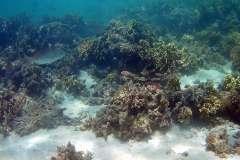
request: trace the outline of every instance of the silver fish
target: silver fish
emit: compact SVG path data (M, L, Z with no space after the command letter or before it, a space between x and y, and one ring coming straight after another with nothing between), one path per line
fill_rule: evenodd
M28 56L24 54L24 57L26 61L27 66L28 65L34 64L38 65L49 64L61 58L65 55L65 52L61 49L58 47L50 47L46 49L37 53L32 57L28 57Z

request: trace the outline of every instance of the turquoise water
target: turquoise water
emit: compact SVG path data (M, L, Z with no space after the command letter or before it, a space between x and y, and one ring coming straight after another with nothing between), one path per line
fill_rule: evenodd
M0 16L7 18L18 13L23 12L31 13L33 21L39 21L43 15L48 15L48 14L56 16L61 16L67 13L75 13L79 14L83 16L85 20L98 20L106 22L112 19L116 19L118 15L120 15L123 8L129 7L132 8L143 6L149 3L143 0L139 1L131 0L133 1L123 0L73 0L69 1L63 0L53 0L49 1L31 0L33 1L25 0L12 0L8 1L2 1L0 8Z

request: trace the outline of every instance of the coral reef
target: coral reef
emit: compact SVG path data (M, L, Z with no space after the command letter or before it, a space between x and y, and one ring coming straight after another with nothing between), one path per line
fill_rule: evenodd
M109 102L109 105L100 111L97 112L95 118L90 117L89 119L85 121L84 126L86 128L95 130L97 136L103 136L106 140L108 135L112 133L116 136L121 139L135 139L139 140L146 134L151 133L154 126L165 127L170 125L172 121L170 108L168 108L168 104L164 98L164 94L162 90L155 85L150 83L142 84L138 83L134 84L132 82L128 82L122 86L122 87Z
M1 88L7 88L11 91L16 92L21 92L25 93L29 96L37 98L44 96L45 89L54 85L54 78L51 74L51 70L52 69L48 68L43 69L42 67L36 66L29 67L24 65L23 63L19 61L12 63L11 63L7 61L1 61L0 67L2 67L1 70L2 74L6 76L2 77L2 81Z
M43 16L40 22L36 25L32 22L30 14L25 13L21 13L13 16L8 19L1 19L0 24L2 29L0 33L1 41L1 48L7 48L7 46L12 46L13 49L21 54L25 53L32 54L36 50L47 48L50 44L55 45L56 42L67 45L72 46L77 45L73 42L79 41L79 37L85 37L89 36L95 32L91 26L91 24L84 23L83 19L80 15L74 14L66 14L61 17L54 17L50 15ZM11 57L7 59L13 61L13 58L18 58L16 53L14 57L13 54L5 57Z
M180 79L176 74L174 77L170 78L167 84L168 90L175 92L176 91L180 91L181 90L181 86Z
M106 104L109 102L109 98L113 96L114 96L115 93L120 87L119 83L120 84L125 82L125 80L119 75L119 71L117 70L111 70L110 66L103 69L98 68L96 65L91 65L89 69L87 69L88 74L92 76L91 77L98 83L92 85L89 89L90 95L88 98L88 101L87 99L86 104L91 105L97 105Z
M20 116L20 112L23 107L27 104L27 99L25 95L24 97L24 94L17 95L14 93L8 92L3 90L0 94L1 94L0 101L0 119L1 133L5 136L7 136L9 132L13 130L13 120Z
M192 112L190 108L188 107L184 107L186 106L182 107L181 106L179 114L177 116L178 121L182 123L187 124L188 123L190 118L191 118L192 114Z
M121 68L138 68L143 70L144 64L154 67L154 71L171 73L173 71L187 72L191 72L195 71L199 69L198 63L198 59L193 54L185 52L184 50L178 50L177 47L172 44L165 45L162 40L157 40L156 36L153 31L151 27L146 25L144 28L141 28L139 22L133 21L129 25L125 26L122 23L112 20L105 30L101 31L98 35L98 39L92 40L87 40L78 46L78 50L80 53L79 57L85 61L94 60L98 61L94 64L101 66L101 62L108 62L117 58L118 62L113 64L109 63L110 66L116 69ZM139 65L141 61L142 66L132 66L132 64Z
M52 156L51 160L92 160L92 153L88 151L85 153L82 151L80 151L76 152L75 147L75 146L70 143L70 140L66 146L57 147L57 154L58 152L57 158L53 157Z
M172 94L166 94L167 99L168 98L170 103L173 108L173 118L181 122L186 123L191 116L198 117L204 119L214 118L214 114L215 116L219 113L217 112L223 111L223 109L221 105L220 97L221 97L219 93L214 87L213 81L208 80L206 83L201 82L197 82L197 84L189 88L182 91L177 91Z
M85 83L86 79L85 80L81 80L77 79L77 76L75 75L74 75L67 77L68 76L63 76L62 78L63 84L65 88L67 93L70 94L75 97L81 95L85 95L86 97L86 93L83 92L86 92L86 87L84 83Z
M219 84L218 88L223 91L230 91L231 89L240 87L240 79L239 77L235 79L232 75L227 75L227 76L223 78L221 83Z

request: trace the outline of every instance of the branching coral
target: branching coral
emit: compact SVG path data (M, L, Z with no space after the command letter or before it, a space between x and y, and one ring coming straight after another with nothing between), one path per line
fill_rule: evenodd
M57 158L53 157L52 156L51 160L92 160L92 153L87 151L85 154L83 151L80 151L76 152L75 147L76 146L72 145L69 141L68 144L65 146L57 147L57 151L58 155Z

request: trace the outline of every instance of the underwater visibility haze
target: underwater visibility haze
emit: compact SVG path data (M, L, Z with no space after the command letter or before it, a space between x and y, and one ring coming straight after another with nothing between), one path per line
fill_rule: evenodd
M88 0L60 0L44 1L10 0L1 2L0 11L0 160L14 159L37 160L49 159L54 160L113 160L127 159L132 160L142 160L163 159L167 160L184 159L210 159L214 160L223 159L240 159L240 30L240 2L236 0Z

